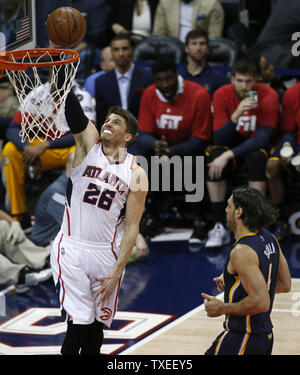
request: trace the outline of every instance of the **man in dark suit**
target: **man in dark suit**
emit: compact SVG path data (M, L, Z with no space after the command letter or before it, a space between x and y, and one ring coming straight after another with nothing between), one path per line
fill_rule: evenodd
M97 125L98 131L104 122L109 107L118 105L125 109L127 109L138 118L140 99L145 88L152 84L152 76L151 71L137 65L133 63L132 59L133 53L133 47L131 42L130 35L123 35L118 35L113 38L110 45L113 59L115 62L116 68L97 78L95 84L95 93L96 107Z

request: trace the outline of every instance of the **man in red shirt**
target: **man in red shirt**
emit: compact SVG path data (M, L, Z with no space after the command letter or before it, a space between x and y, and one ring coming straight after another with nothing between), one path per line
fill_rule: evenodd
M175 63L171 58L164 57L155 61L152 66L152 71L154 84L148 87L143 94L140 104L139 119L139 132L138 143L142 154L148 156L154 155L171 157L175 155L182 157L189 155L190 156L203 155L206 146L211 137L211 124L210 95L204 87L196 83L184 80L177 72L177 68ZM152 219L148 220L148 226L159 229L158 221L153 218L154 213L152 213ZM151 207L153 208L153 198L155 201L155 196L152 191L151 196L152 202ZM161 207L161 191L157 197L160 201ZM158 232L151 230L152 236Z
M256 66L251 60L241 59L235 62L232 71L231 83L220 88L215 93L213 99L214 120L213 125L213 138L215 146L211 147L207 154L208 179L207 184L209 195L212 205L212 214L215 226L208 234L208 239L205 246L208 248L222 246L230 241L229 233L225 228L225 213L227 190L227 179L232 174L234 167L246 168L249 186L258 189L264 196L266 192L266 177L265 170L272 134L277 125L279 110L279 97L275 90L264 84L255 82L256 72ZM257 101L253 98L246 96L251 91L256 91Z
M300 83L297 83L285 91L282 102L282 114L280 123L279 144L272 153L267 163L266 173L268 178L268 188L272 202L279 209L279 220L274 231L278 239L284 239L288 234L288 218L285 207L285 182L291 181L296 174L296 170L291 164L293 159L290 157L285 157L280 155L280 151L284 146L290 148L294 156L300 155Z

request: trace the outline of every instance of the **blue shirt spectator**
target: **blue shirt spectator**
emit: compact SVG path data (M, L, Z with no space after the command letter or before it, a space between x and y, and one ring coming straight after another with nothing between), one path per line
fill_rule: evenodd
M210 93L213 97L213 93L220 87L224 85L229 83L229 79L227 78L225 74L217 70L213 66L206 64L204 68L200 73L193 75L189 72L186 65L179 65L178 70L179 74L186 80L192 81L200 84L206 88Z
M212 96L216 89L225 84L230 83L228 78L225 73L217 70L207 63L207 56L209 52L209 42L207 32L200 30L192 30L186 35L185 46L185 51L187 55L187 61L185 65L179 66L178 73L186 80L192 81L200 84L208 90Z

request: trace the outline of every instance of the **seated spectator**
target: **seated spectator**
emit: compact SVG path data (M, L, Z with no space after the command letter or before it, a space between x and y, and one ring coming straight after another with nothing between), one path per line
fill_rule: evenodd
M185 47L185 51L187 55L187 63L179 67L178 71L181 76L186 80L192 81L200 84L208 90L212 96L216 89L230 82L225 74L218 71L208 64L206 59L209 52L209 43L207 33L201 30L192 30L186 35Z
M221 37L223 33L224 13L222 6L219 0L167 0L160 0L156 10L155 19L154 17L153 35L165 35L177 38L181 40L184 44L187 33L192 29L203 30L207 32L209 37Z
M95 82L97 78L109 71L115 68L115 63L113 59L110 46L107 46L102 49L100 53L100 63L99 65L100 69L99 71L94 73L87 77L84 87L94 98L95 96Z
M171 157L176 154L182 158L187 155L194 156L204 154L204 150L211 136L210 94L201 85L188 81L184 81L182 77L178 75L175 62L171 59L167 57L162 57L155 61L152 66L152 71L154 84L147 88L142 97L139 116L139 133L138 142L139 148L145 156L150 157L151 155ZM155 193L153 191L148 194L149 196L146 207L146 212L144 216L144 227L141 231L146 237L152 237L163 230L164 223L159 220L157 207L161 207L162 197L162 192ZM197 206L194 202L190 208ZM156 176L149 176L150 179ZM197 220L195 216L195 226Z
M212 220L215 224L213 229L208 234L208 238L205 245L207 248L221 246L231 241L229 233L225 228L225 213L227 194L227 178L242 169L246 170L249 186L258 189L265 197L266 191L266 180L265 169L267 161L271 138L277 125L279 112L279 101L278 94L271 88L264 84L255 82L256 72L256 65L250 60L242 59L235 62L232 72L231 83L220 88L215 92L213 99L214 118L213 125L213 138L215 145L207 150L208 157L207 162L208 171L207 176L207 185L212 207ZM253 90L257 91L257 101L246 94Z
M14 90L10 82L6 79L2 78L0 82L0 139L6 140L6 131L11 120L14 115L17 111L19 106L18 98L14 95Z
M138 117L141 96L144 89L149 86L152 82L151 72L144 68L137 65L132 61L133 51L132 43L129 35L116 35L111 42L111 51L116 68L97 78L95 84L96 115L97 119L97 125L98 131L104 122L108 109L112 106L121 106L122 108L130 110L134 116Z
M21 114L20 109L14 117L7 131L7 137L9 140L5 146L1 155L2 165L10 208L12 216L19 221L24 229L31 227L30 215L27 210L26 198L24 182L25 180L25 175L29 175L30 166L34 167L34 173L31 177L35 179L39 179L42 173L46 171L58 168L64 168L68 155L74 151L74 139L69 130L66 120L64 126L65 132L61 137L54 140L45 139L43 143L36 138L31 144L28 140L23 143L19 134L20 130ZM95 121L94 103L90 94L82 89L76 84L74 90L82 102L82 105L85 110L86 114L90 119ZM45 100L50 86L49 81L45 84L39 86L36 92L31 92L27 98L28 100L35 99L31 96L39 96L39 100ZM45 116L49 115L48 114L45 107ZM31 112L34 113L34 107Z
M280 124L280 140L278 145L271 155L267 163L266 174L268 178L268 189L270 197L274 205L278 208L279 214L279 220L275 228L273 228L273 232L277 237L279 239L285 239L288 235L288 217L285 206L286 200L285 190L288 182L292 181L297 172L294 166L292 166L292 157L300 154L300 83L295 83L291 88L287 89L283 97L282 106L282 114ZM281 154L282 147L288 147L291 154L285 155L285 153Z
M15 285L17 293L20 293L28 291L30 287L47 280L52 276L51 268L47 268L47 264L50 254L50 247L47 248L34 245L30 240L28 240L18 221L14 221L14 219L4 211L0 210L0 285Z
M258 54L256 55L248 57L253 60L257 66L257 71L258 71L256 79L257 83L258 82L267 84L275 90L278 94L281 102L284 93L286 89L282 77L281 77L277 75L273 66L268 60L265 56Z
M135 42L151 35L152 31L155 12L159 0L110 0L110 8L111 28L114 34L114 35L121 34L131 34L131 37Z

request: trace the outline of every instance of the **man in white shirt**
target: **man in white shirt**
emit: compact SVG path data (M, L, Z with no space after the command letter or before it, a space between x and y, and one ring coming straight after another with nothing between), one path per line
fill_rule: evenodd
M179 39L183 42L185 42L185 39L187 34L192 28L193 9L194 1L192 0L184 0L180 2L180 10L179 31Z
M153 30L152 35L166 35L180 39L184 43L188 32L193 29L196 30L203 30L207 32L209 38L214 37L221 37L223 33L224 15L224 10L219 0L160 0L155 15Z

